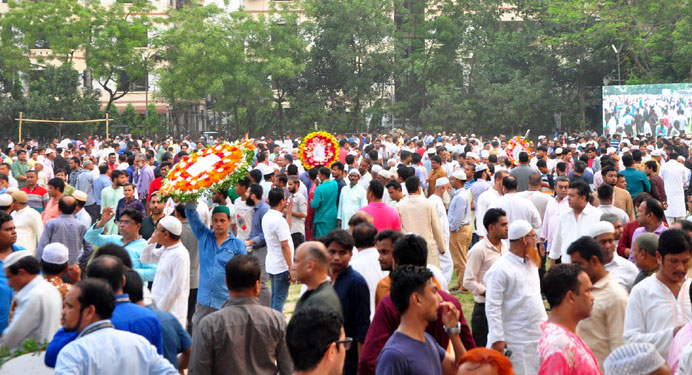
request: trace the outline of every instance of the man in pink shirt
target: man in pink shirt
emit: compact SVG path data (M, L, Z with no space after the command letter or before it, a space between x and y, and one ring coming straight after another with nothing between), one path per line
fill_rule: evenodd
M382 198L384 193L384 186L380 181L372 180L369 184L366 197L369 203L368 205L360 209L373 217L373 224L380 233L383 230L389 229L401 231L401 224L399 216L395 209L382 202Z

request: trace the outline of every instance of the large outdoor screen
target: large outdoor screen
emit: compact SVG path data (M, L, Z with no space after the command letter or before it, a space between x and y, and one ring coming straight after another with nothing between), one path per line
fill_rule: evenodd
M631 136L646 135L669 136L692 132L692 84L685 83L677 84L623 85L603 86L603 133L610 136L616 133Z

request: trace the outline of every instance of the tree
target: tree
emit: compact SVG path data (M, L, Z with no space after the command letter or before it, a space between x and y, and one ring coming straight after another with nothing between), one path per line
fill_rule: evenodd
M120 118L122 125L126 125L129 132L133 134L141 134L141 130L138 128L141 122L140 117L137 113L133 105L130 102L125 108L121 114Z

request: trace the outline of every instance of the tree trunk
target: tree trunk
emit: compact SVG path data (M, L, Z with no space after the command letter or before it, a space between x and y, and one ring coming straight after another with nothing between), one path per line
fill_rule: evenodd
M356 133L358 132L359 124L360 100L358 96L357 95L354 101L354 106L353 110L352 119L353 132Z
M578 86L578 93L579 109L581 117L580 126L580 130L584 130L585 128L586 121L585 108L585 88L581 79L580 78L577 84Z
M277 100L277 113L279 129L279 136L280 136L282 140L284 135L283 124L283 109L281 95Z

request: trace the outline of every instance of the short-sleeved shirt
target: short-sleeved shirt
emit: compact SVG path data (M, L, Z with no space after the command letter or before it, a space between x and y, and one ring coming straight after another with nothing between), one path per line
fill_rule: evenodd
M147 306L156 316L161 323L163 350L163 357L167 359L177 370L179 366L177 355L187 350L192 344L192 339L187 331L182 326L173 314L166 311L154 309L150 306Z
M290 229L287 222L279 211L273 209L269 209L262 218L262 229L267 247L266 268L266 273L274 275L285 272L289 269L282 252L281 245L281 241L287 241L291 249L292 255L294 250Z
M49 202L49 197L48 193L46 189L40 186L36 185L34 189L30 189L28 185L20 189L26 193L28 197L28 201L27 202L28 206L36 210L40 213L43 212L45 205Z
M376 370L376 375L405 375L409 374L414 375L418 374L437 375L442 375L442 368L441 364L446 354L445 350L437 344L433 337L424 332L425 341L419 341L398 331L395 331L385 345L378 358Z

